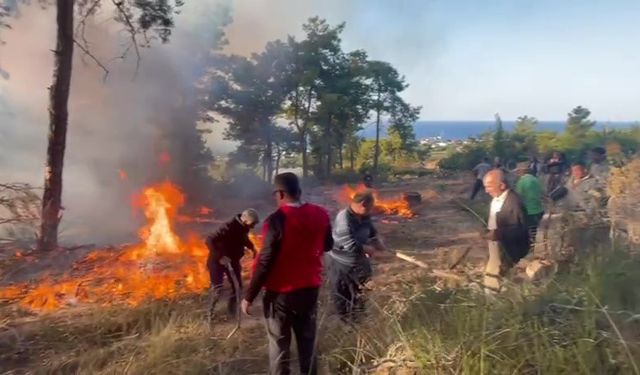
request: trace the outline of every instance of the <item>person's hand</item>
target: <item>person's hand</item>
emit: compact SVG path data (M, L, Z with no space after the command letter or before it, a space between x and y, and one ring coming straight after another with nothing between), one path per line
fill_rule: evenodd
M245 299L243 299L241 303L241 309L243 313L247 315L251 315L250 310L252 304L250 302Z
M223 256L219 261L220 264L224 266L226 266L230 264L230 258L226 256Z
M376 253L376 251L374 247L373 246L365 245L364 247L363 245L363 250L366 256L370 258L374 256Z

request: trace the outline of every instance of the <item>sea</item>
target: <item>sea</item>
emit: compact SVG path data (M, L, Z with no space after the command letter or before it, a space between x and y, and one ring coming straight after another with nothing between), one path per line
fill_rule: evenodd
M422 139L438 137L444 140L460 140L478 136L488 131L495 129L495 121L417 121L414 126L414 131L417 139ZM539 121L537 128L538 131L563 131L566 125L566 121ZM602 130L606 128L614 129L617 128L627 128L638 124L638 122L597 122L595 128ZM362 136L368 139L375 138L375 125L369 125L361 132ZM509 121L503 120L503 125L506 130L512 130L515 126L515 121ZM380 135L384 137L386 134L386 128L384 125Z

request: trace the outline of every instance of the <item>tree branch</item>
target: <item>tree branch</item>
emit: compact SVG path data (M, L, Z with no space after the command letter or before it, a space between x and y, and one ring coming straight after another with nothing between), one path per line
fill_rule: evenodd
M136 67L134 75L134 80L138 73L140 64L141 57L137 40L137 31L131 19L131 17L124 7L124 0L112 0L112 2L116 7L120 16L121 16L126 25L128 33L130 34L131 44L125 50L125 51L121 57L123 59L131 48L132 45L136 54Z
M104 80L105 82L109 74L109 70L84 46L80 43L74 38L74 44L75 44L83 51L85 55L89 56L104 72L103 82Z

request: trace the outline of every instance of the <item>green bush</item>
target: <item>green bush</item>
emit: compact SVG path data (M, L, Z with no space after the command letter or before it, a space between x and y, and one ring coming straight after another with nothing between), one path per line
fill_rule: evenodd
M482 144L476 143L474 144L465 145L460 151L454 150L447 156L442 159L438 162L438 168L445 170L469 170L479 163L483 158L488 156L487 148Z

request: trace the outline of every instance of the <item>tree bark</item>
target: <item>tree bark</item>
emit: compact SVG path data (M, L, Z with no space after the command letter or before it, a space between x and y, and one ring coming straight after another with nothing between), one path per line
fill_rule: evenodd
M381 99L381 94L382 93L378 92L378 103L376 109L376 132L375 147L374 156L373 177L377 177L378 173L378 169L380 152L380 113L382 109L380 101Z
M275 170L275 174L277 175L279 174L280 162L282 154L282 150L280 146L277 144L275 145L276 149L276 153Z
M355 162L354 147L351 143L349 146L350 167L351 171L354 171L355 169Z
M266 140L266 146L264 158L264 162L266 167L267 175L267 182L271 183L273 175L273 149L272 132L270 120L265 122L266 126L265 130Z
M302 132L300 141L301 147L302 157L303 177L307 177L308 175L308 168L309 170L308 161L308 152L307 147L308 149L307 141L306 132Z
M63 168L68 122L68 103L72 72L74 31L74 0L56 0L57 14L57 31L56 48L54 55L53 83L50 89L49 128L47 156L42 204L42 219L38 243L38 250L43 251L55 250L58 246L58 229L61 217L62 206L61 202L63 182Z

